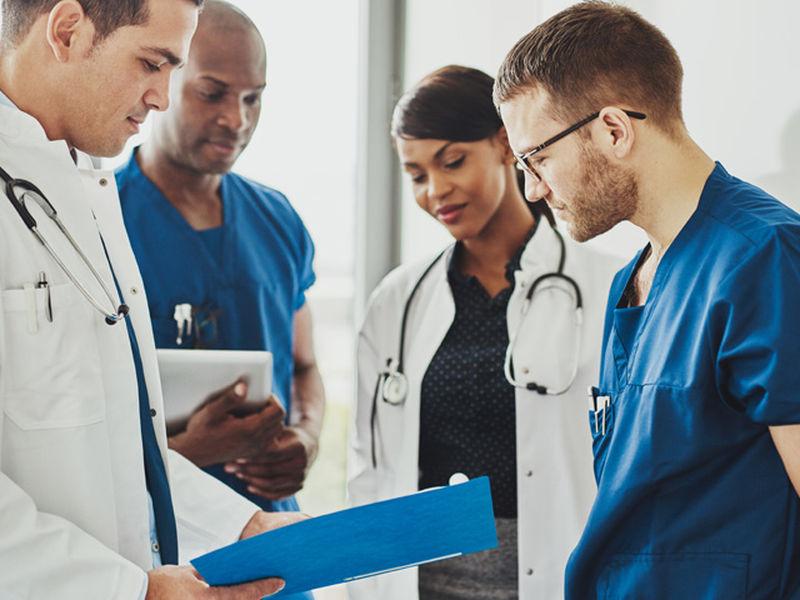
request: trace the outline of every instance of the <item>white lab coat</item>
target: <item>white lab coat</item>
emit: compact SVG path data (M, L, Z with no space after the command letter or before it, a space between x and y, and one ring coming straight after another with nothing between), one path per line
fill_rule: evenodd
M576 381L563 397L544 396L517 388L516 393L519 568L519 597L524 600L552 600L563 596L563 575L566 561L582 530L596 491L592 467L591 437L588 422L587 387L597 382L605 303L610 282L621 262L567 240L565 273L575 278L582 291L584 310L579 369ZM420 395L422 378L454 319L455 307L446 273L452 247L431 271L417 293L408 318L404 368L410 388L405 405L397 407L378 399L376 428L377 470L371 465L370 420L377 374L385 368L388 357L397 360L402 312L414 285L431 260L399 268L388 275L373 293L359 337L357 399L349 484L350 502L361 504L417 491ZM567 380L574 355L573 344L574 294L568 284L550 278L536 295L513 355L517 379L553 385ZM522 301L534 278L557 269L561 253L555 232L543 221L521 256L521 269L515 273L516 285L506 312L510 338L519 324ZM410 569L351 584L350 595L353 600L413 600L417 598L417 569Z
M18 599L138 599L152 565L136 374L124 323L108 327L25 226L6 196L0 191L0 566L0 597ZM167 452L162 398L149 313L142 282L123 224L113 173L76 168L63 141L49 142L37 120L19 111L0 104L0 165L13 177L27 179L44 191L70 232L113 292L114 284L97 230L102 234L127 304L139 345L158 441L169 472L183 560L198 552L233 542L257 508L174 452ZM67 241L33 201L26 203L43 233L73 272L105 306L109 301ZM44 271L51 287L54 322L45 320L45 291L30 288Z

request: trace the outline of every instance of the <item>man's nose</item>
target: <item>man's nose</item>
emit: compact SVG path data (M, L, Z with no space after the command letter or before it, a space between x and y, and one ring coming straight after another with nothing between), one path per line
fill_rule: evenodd
M218 124L227 128L233 131L240 131L248 125L249 121L247 111L247 106L239 99L232 98L224 104L223 108L218 117Z
M530 202L535 202L546 196L550 191L550 189L544 181L531 175L526 172L524 177L525 189L525 198Z
M143 98L143 102L149 109L159 111L166 111L170 104L169 95L170 76L167 70L163 69L155 79L152 86L148 89Z

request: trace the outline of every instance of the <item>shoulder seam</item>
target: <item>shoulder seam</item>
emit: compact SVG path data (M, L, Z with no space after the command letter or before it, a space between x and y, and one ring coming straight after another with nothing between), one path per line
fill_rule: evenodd
M704 208L698 207L698 208L704 215L718 223L718 224L735 233L749 242L751 246L758 246L760 242L741 230L724 221L714 214Z

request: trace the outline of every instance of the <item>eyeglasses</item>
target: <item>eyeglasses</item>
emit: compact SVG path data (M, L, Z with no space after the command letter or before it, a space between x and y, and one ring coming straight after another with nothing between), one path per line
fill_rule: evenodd
M537 183L542 181L541 177L537 172L533 165L532 159L534 156L558 141L589 123L600 116L599 111L588 116L567 128L526 153L519 155L515 154L518 168L533 177ZM646 119L646 115L640 112L626 110L622 111L631 118L641 120Z

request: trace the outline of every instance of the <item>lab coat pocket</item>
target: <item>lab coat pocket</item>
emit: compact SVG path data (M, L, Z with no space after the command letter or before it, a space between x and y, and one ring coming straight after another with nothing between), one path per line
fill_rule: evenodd
M95 318L101 319L70 282L45 289L16 289L2 291L3 319L7 352L3 370L5 398L3 411L20 429L29 430L80 426L103 421L105 408L102 387L100 358L94 335ZM47 316L51 310L52 320Z
M696 600L745 600L747 590L749 555L736 553L678 553L674 554L622 554L614 556L605 567L598 582L597 598L604 600L673 600L681 598Z

